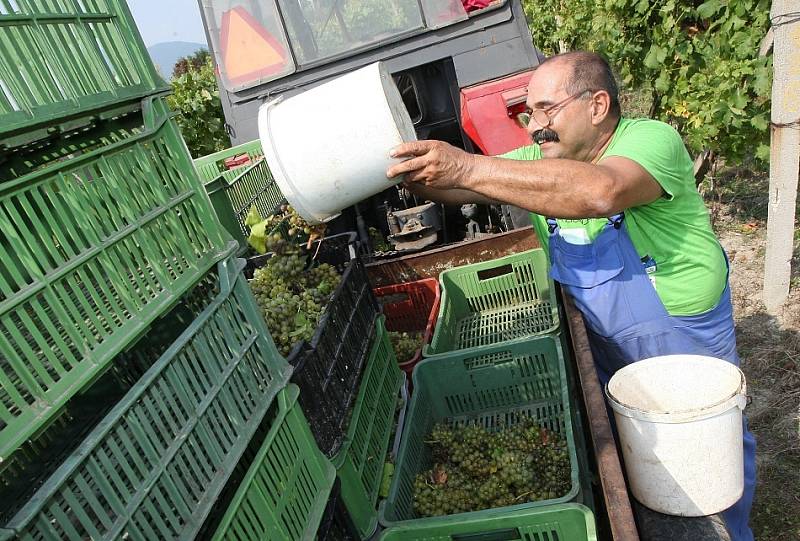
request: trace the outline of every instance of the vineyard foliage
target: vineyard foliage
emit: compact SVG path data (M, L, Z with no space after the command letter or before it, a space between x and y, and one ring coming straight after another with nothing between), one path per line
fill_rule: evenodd
M769 120L772 65L771 56L758 57L759 46L769 27L769 0L710 0L706 1L644 0L522 0L535 45L549 55L560 51L581 49L597 51L608 59L625 89L649 89L652 93L651 116L670 123L677 128L693 154L707 148L730 163L737 163L753 156L764 162L769 156Z
M193 157L200 157L230 147L230 140L225 130L224 116L211 57L206 53L200 59L195 56L180 59L176 64L174 71L177 76L171 80L173 94L168 97L169 106L179 113L176 119L189 150Z

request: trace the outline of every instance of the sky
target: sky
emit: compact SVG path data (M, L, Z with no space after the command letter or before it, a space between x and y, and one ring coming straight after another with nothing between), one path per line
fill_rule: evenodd
M159 43L171 41L182 41L206 44L205 36L197 0L127 0L130 9L144 41L146 46L150 47ZM170 7L165 10L165 5Z

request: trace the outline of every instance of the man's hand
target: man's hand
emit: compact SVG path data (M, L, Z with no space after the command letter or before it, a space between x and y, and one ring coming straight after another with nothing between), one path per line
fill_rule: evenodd
M391 150L390 156L394 158L410 157L409 159L393 166L387 170L387 177L392 178L405 173L407 182L418 182L436 189L444 189L462 186L469 180L475 169L475 157L470 154L443 142L430 140L406 143L399 145Z

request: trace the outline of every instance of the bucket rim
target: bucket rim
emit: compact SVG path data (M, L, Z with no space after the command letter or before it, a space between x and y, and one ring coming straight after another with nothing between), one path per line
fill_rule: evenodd
M734 391L713 403L701 408L678 409L666 411L654 411L646 410L624 402L612 393L610 386L612 378L604 387L604 392L610 405L614 412L629 418L668 424L699 421L720 415L736 407L743 411L746 405L746 379L741 369L737 366L722 359L714 357L698 355L665 355L646 359L629 365L617 371L616 375L624 371L628 372L641 370L647 368L640 363L662 362L667 359L673 359L679 357L685 359L689 358L693 360L703 359L703 362L714 362L726 367L735 369L739 376L739 384Z

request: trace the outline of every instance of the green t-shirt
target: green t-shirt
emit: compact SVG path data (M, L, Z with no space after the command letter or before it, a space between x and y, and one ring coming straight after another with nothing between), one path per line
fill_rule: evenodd
M650 277L660 298L671 315L692 315L705 312L715 307L726 284L727 273L724 255L712 230L707 210L694 182L693 163L678 133L669 125L655 120L622 118L601 159L612 156L621 156L635 161L648 171L661 186L665 194L651 204L626 209L626 225L633 243L641 259L652 258L646 266ZM608 220L594 218L581 220L559 219L563 236L570 242L585 243L593 240ZM541 150L537 144L514 150L500 157L521 160L541 159ZM546 218L531 214L534 227L543 247L547 250L548 238Z

